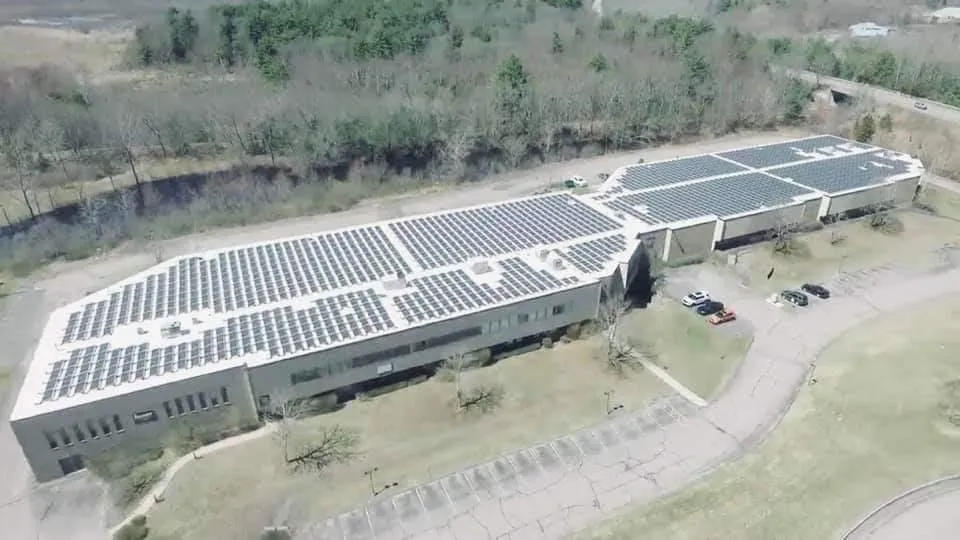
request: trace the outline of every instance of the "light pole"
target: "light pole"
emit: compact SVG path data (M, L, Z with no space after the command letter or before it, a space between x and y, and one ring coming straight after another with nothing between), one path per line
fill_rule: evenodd
M374 473L378 471L378 467L374 467L363 472L363 474L369 478L370 487L371 493L375 497L377 494L374 483Z
M603 394L605 398L605 408L604 406L605 415L609 415L610 411L610 401L612 393L613 392L609 390L604 392L603 393Z

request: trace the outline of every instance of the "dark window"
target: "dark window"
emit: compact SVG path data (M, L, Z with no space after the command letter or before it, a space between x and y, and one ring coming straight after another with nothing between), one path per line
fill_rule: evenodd
M406 355L410 353L410 346L407 345L402 346L376 352L354 358L351 363L353 368L357 368L374 363L388 360L397 357Z
M147 410L133 413L132 417L135 424L143 424L153 422L158 420L158 416L155 411L151 410Z
M119 415L114 414L116 415L113 415L113 423L115 427L118 432L122 432L124 429L123 425L121 423Z
M86 441L86 437L84 433L83 433L79 424L75 424L73 427L74 434L78 441L80 442L84 442Z
M62 440L65 445L71 445L72 441L66 430L67 429L61 428L59 431L60 436Z
M552 309L552 314L555 316L563 314L565 311L565 305L554 305Z
M49 447L54 450L58 448L59 446L56 440L51 433L45 431L44 434L47 440Z
M483 328L478 326L456 331L451 333L439 336L422 341L415 344L414 349L419 351L425 349L442 346L462 340L481 335Z
M201 408L203 409L207 409L208 405L205 394L202 392L198 392L197 397Z
M185 411L182 402L180 398L175 398L174 401L177 410L177 414L179 415L183 415Z
M193 395L187 395L185 397L187 404L188 409L192 412L196 412L196 406L195 401Z
M174 415L169 401L164 401L163 404L164 410L168 418L172 418Z
M321 378L325 375L325 370L319 367L294 373L290 374L291 384L297 384Z
M215 393L211 393L210 398L211 406L216 407L220 406L219 405L218 397L216 393L214 392Z
M87 419L86 424L87 430L90 432L91 436L95 439L99 437L99 435L93 421Z
M222 401L224 405L229 405L230 403L228 392L226 387L221 387L221 395Z
M519 314L518 313L517 319L519 324L524 324L529 322L529 314L523 313Z
M100 426L102 430L105 435L109 435L111 433L111 429L109 425L106 421L105 419L99 419Z

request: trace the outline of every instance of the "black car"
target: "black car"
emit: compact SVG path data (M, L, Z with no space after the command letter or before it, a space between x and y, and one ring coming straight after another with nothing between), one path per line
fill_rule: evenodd
M698 315L705 316L709 316L724 310L724 304L720 302L714 301L711 300L703 303L695 309Z
M802 307L807 306L809 302L808 297L804 294L800 292L791 290L786 290L781 292L781 297L783 300L796 306Z
M822 299L826 299L830 298L830 291L821 285L813 284L808 283L801 286L802 291Z

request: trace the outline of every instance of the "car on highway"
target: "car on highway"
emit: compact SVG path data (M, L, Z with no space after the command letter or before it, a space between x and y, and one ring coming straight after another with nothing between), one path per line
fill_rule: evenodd
M812 295L821 299L826 299L830 298L830 291L821 285L807 283L801 286L801 290L805 293Z
M732 321L736 319L736 315L734 311L726 309L712 315L708 318L708 322L713 325L718 325L726 323Z
M709 300L699 305L696 309L696 314L703 316L709 316L724 310L725 306L722 302L711 300Z
M695 291L688 294L681 299L682 304L687 307L691 307L698 306L706 302L710 301L710 294L706 291Z
M808 305L809 301L807 296L803 293L793 290L783 290L780 295L782 300L799 307L804 307Z
M924 103L920 102L916 102L914 105L915 108L919 110L927 110L927 105Z

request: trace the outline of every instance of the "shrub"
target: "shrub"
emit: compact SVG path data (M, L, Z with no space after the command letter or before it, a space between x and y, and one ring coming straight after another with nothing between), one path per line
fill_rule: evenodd
M576 323L569 325L566 329L565 336L571 340L576 340L581 337L582 329L580 323Z
M544 337L541 342L541 346L544 348L552 348L554 343L551 337Z

